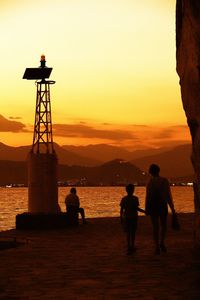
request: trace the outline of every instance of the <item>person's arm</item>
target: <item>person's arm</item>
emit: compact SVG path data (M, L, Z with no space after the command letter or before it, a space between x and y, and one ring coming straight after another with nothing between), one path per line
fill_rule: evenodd
M145 213L147 212L139 207L140 203L139 205L139 200L137 196L136 203L137 207L137 211L147 214Z
M122 199L120 203L120 221L122 225L123 219L124 211L123 198Z
M138 207L137 209L138 211L146 214L146 211L145 210Z
M150 207L149 209L151 196L152 191L151 193L152 189L151 186L150 181L149 181L146 186L146 190L145 203L145 211L146 215L149 215L150 213Z

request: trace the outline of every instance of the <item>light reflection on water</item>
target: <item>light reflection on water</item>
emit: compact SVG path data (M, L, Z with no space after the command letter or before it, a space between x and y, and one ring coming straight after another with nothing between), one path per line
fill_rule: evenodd
M77 190L81 202L81 206L85 208L86 217L102 217L119 216L119 203L121 199L125 194L124 187L78 187ZM0 188L0 231L15 228L15 216L20 213L26 212L27 210L28 188ZM172 194L174 199L175 207L178 212L194 212L193 195L193 191L192 187L172 187ZM62 211L65 211L65 207L64 200L66 195L70 189L69 187L59 187L59 203ZM136 187L135 194L139 197L140 205L143 209L145 198L145 187Z

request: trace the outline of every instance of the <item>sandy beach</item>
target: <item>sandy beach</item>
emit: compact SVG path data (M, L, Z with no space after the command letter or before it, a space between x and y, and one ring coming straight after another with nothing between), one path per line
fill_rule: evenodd
M152 240L151 225L148 217L140 217L136 241L137 252L130 256L126 256L126 240L118 218L108 218L88 219L88 225L81 224L77 227L59 230L39 231L20 231L12 230L0 233L0 239L15 237L19 243L18 247L1 250L0 267L0 300L6 300L67 299L200 299L200 258L198 259L193 248L193 214L188 214L180 214L181 231L173 231L169 225L167 243L168 251L159 255L154 255L154 246Z

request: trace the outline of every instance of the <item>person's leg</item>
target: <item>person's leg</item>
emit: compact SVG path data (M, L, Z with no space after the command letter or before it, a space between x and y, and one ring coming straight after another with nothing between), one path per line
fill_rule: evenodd
M127 255L131 255L135 250L135 246L134 248L135 242L135 236L137 224L137 219L126 219L126 225L127 241Z
M133 253L135 250L135 238L137 226L137 218L136 218L132 220L131 225L131 247Z
M135 232L137 231L133 230L131 231L130 242L130 248L133 253L135 250Z
M79 208L78 211L81 215L81 216L83 223L86 223L85 218L85 213L83 208Z
M151 216L151 220L153 228L153 236L155 243L155 248L156 246L155 253L157 254L161 253L160 252L159 235L159 217L157 216Z
M167 227L167 214L162 214L160 217L161 228L161 232L160 247L163 252L166 252L167 248L166 250L165 242Z
M126 230L127 244L127 255L130 255L132 253L131 242L131 223L129 219L127 219L125 220L126 224L125 222L126 226L125 224L126 228L125 226Z
M78 224L78 210L76 206L67 206L67 212L70 224Z
M129 229L127 231L127 254L131 254L131 233Z

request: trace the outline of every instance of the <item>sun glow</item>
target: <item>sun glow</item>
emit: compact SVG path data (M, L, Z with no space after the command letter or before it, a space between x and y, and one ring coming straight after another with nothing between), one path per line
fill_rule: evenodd
M182 107L178 82L175 70L175 1L146 0L141 2L134 0L104 0L98 1L86 0L69 1L59 0L33 1L0 1L0 24L1 46L0 53L3 58L1 65L0 79L2 84L0 95L1 99L0 109L4 117L17 116L22 118L23 123L32 124L34 119L35 89L33 83L23 81L22 77L25 67L37 67L39 63L39 57L43 52L46 56L47 66L54 68L51 77L56 80L56 84L52 89L52 107L54 123L71 124L85 120L89 123L100 123L105 122L124 126L132 124L185 124L185 117ZM4 139L4 135L0 135Z

